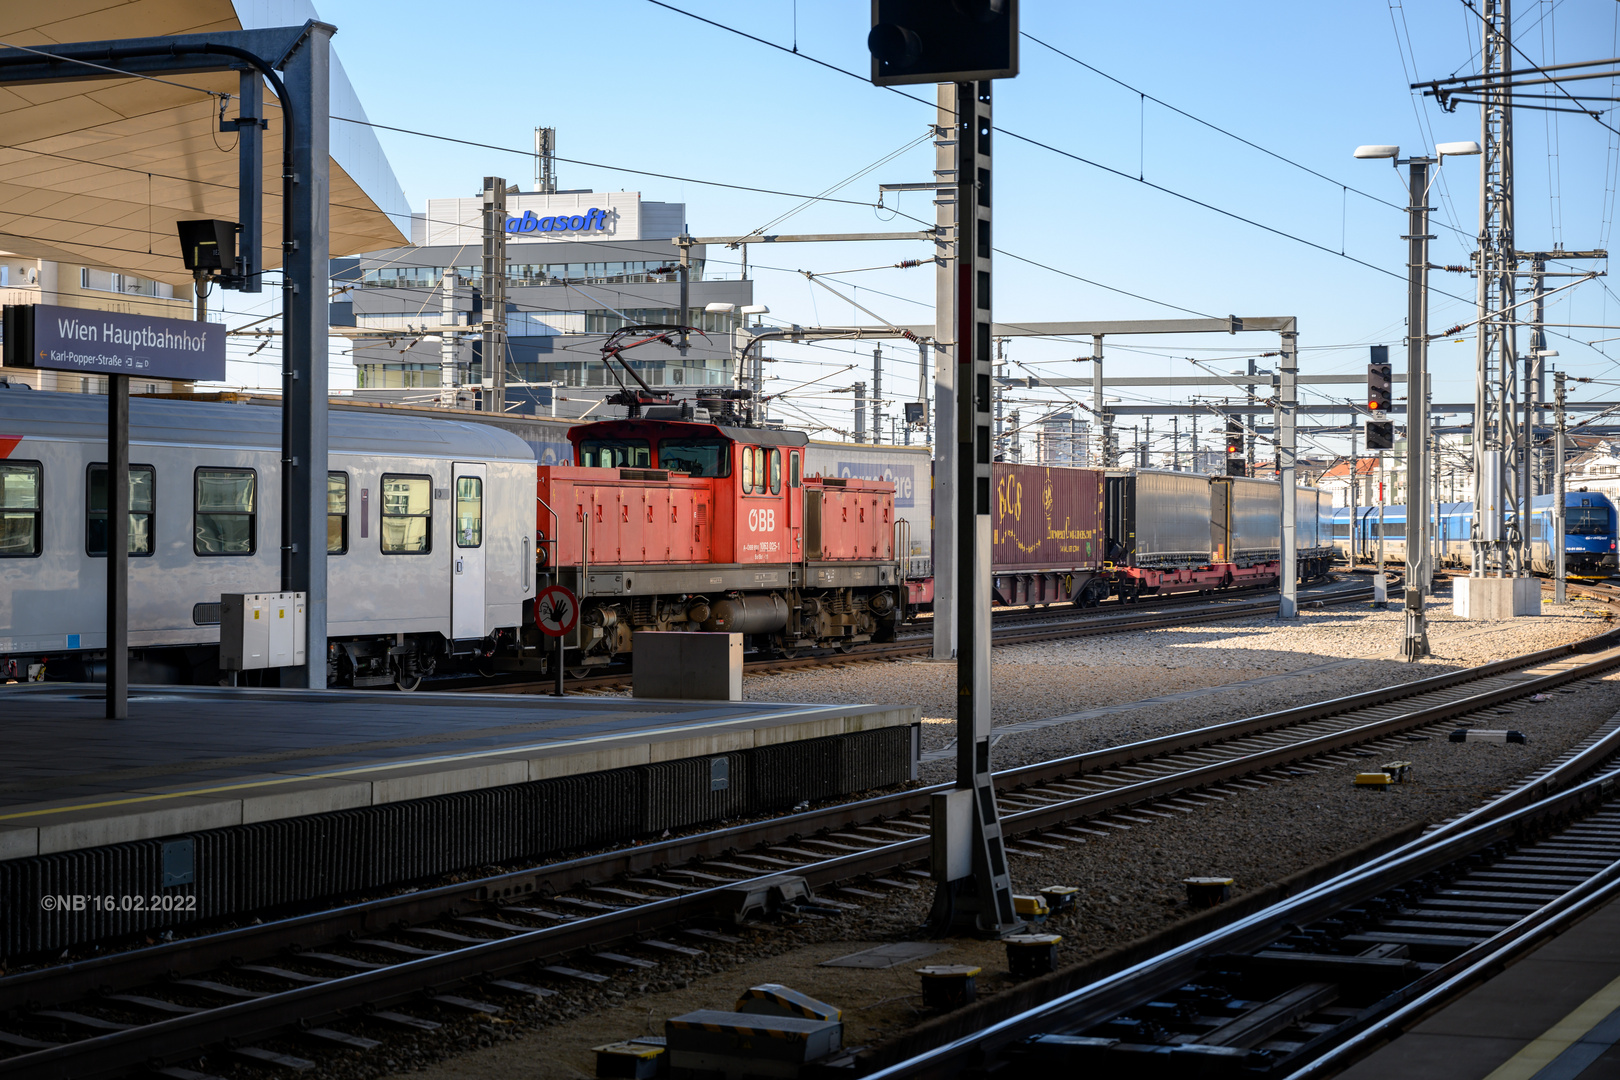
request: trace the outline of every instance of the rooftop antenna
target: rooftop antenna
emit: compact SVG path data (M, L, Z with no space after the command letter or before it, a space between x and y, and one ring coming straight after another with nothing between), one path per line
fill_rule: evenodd
M535 151L535 192L542 194L553 194L557 192L557 182L555 170L555 129L547 127L536 127L534 131Z

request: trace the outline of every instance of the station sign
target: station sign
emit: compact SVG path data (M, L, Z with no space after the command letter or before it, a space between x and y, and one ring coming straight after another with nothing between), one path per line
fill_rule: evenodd
M539 232L546 233L603 231L607 228L608 211L592 207L583 215L560 214L537 217L532 210L526 210L521 217L508 217L504 228L510 234Z
M6 365L100 375L130 375L189 381L224 380L226 372L226 329L220 324L146 315L137 315L49 305L7 305L4 310L4 352Z

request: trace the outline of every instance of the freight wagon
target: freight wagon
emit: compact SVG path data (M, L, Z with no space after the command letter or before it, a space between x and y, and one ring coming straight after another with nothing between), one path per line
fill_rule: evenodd
M1129 603L1141 595L1207 591L1235 586L1258 586L1277 582L1281 567L1281 487L1277 481L1154 470L1111 471L1106 480L1106 521L1116 594ZM1331 513L1327 498L1314 488L1296 489L1296 544L1299 579L1309 581L1325 576L1333 554L1326 514Z

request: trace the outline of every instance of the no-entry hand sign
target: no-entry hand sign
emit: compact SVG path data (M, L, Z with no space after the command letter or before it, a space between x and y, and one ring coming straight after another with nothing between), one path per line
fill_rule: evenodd
M578 622L579 606L576 597L566 586L552 585L541 591L536 600L536 621L542 632L551 637L562 637L571 631Z

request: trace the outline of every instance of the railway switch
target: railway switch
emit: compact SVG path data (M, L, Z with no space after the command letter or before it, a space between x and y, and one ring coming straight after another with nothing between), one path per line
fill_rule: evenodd
M1002 939L1006 945L1009 969L1014 978L1029 978L1055 971L1057 967L1057 945L1062 939L1061 935L1051 934L1013 934Z
M596 1063L596 1076L601 1080L648 1080L659 1075L659 1067L665 1054L664 1047L628 1042L621 1042L595 1047Z
M976 976L982 971L980 967L965 965L931 965L917 970L920 980L925 1007L941 1010L953 1009L973 1002L976 998Z
M1021 917L1033 921L1044 921L1050 913L1049 907L1041 896L1020 895L1013 895L1015 913Z
M1052 885L1041 888L1040 893L1052 915L1061 915L1073 909L1077 900L1079 889L1069 886Z
M768 1015L801 1017L815 1020L834 1021L842 1019L840 1009L782 985L772 983L751 987L740 996L735 1007L735 1012Z
M1234 879L1226 877L1196 876L1183 879L1189 904L1195 908L1212 908L1229 899Z
M1455 743L1472 742L1510 743L1527 744L1527 736L1516 730L1466 729L1453 730L1448 740Z

